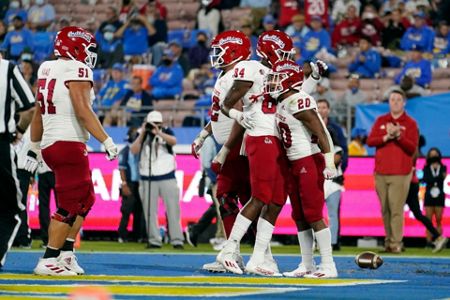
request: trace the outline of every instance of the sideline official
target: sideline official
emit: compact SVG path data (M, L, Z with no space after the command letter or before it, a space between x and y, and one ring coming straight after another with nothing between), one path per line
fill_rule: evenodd
M21 223L18 213L26 209L25 205L21 202L22 196L16 170L17 168L17 158L12 143L16 142L26 130L32 118L34 105L34 100L33 95L17 66L4 59L0 56L0 188L2 195L0 198L0 268L5 264L6 254L13 242ZM16 108L19 115L19 120L17 124L15 120Z

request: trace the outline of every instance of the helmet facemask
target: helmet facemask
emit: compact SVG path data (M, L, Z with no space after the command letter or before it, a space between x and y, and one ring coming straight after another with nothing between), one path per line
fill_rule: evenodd
M283 87L282 82L288 78L288 74L285 73L269 72L265 79L264 84L264 91L265 93L270 95L272 98L276 99L282 94L288 91L283 89Z
M286 51L281 49L277 49L275 52L278 57L278 61L288 60L293 61L295 60L295 56L296 52L295 49L291 49L290 51Z
M88 44L90 45L85 46L85 50L86 56L84 60L85 64L90 68L92 69L95 67L97 60L97 49L96 44L92 43Z
M225 53L225 49L220 46L215 46L217 45L213 46L212 47L210 57L211 66L215 68L219 68L224 66L222 66L224 62L222 55L223 56Z

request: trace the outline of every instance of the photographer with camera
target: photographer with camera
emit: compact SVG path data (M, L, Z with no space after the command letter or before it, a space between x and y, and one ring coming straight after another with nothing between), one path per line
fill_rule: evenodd
M139 154L139 166L140 180L139 191L143 205L144 215L147 227L148 241L148 248L161 248L162 242L158 224L158 202L160 195L163 199L167 216L170 241L175 249L183 249L183 242L184 240L181 228L180 219L179 192L175 176L176 164L173 147L176 143L176 139L172 130L167 127L162 127L163 120L161 112L153 111L146 116L146 121L142 124L138 138L134 141L130 148L132 154Z

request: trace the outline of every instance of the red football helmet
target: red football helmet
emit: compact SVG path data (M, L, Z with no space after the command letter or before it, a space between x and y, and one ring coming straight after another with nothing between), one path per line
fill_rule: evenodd
M289 35L281 31L277 30L269 30L261 34L258 39L256 52L258 56L262 58L267 60L272 67L276 62L282 60L294 60L295 55L295 51L292 40Z
M265 89L265 93L269 93L272 98L276 99L282 94L286 92L291 89L299 90L303 83L304 78L304 74L302 69L299 65L294 62L290 60L283 60L274 64L271 71L266 77L264 85Z
M211 65L216 68L222 68L230 65L234 63L239 61L248 59L251 54L251 45L250 41L246 35L239 31L235 30L231 30L229 31L225 31L217 35L213 40L211 44L211 53L210 55Z
M60 57L65 57L85 63L89 68L94 68L97 60L97 43L94 36L86 30L80 27L73 26L65 27L58 32L55 38L54 45L54 52L55 56Z

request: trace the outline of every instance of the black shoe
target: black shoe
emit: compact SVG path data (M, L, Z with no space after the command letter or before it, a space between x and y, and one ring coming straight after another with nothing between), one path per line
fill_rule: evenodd
M188 228L185 233L186 237L186 242L187 240L188 244L194 247L197 247L197 236L194 234L193 233L192 226L188 226Z
M338 244L332 244L332 250L335 251L340 251L341 249L340 245Z
M184 250L184 246L181 244L177 244L172 246L174 247L172 248L179 250Z
M159 249L163 246L159 245L148 243L146 247L148 249Z

